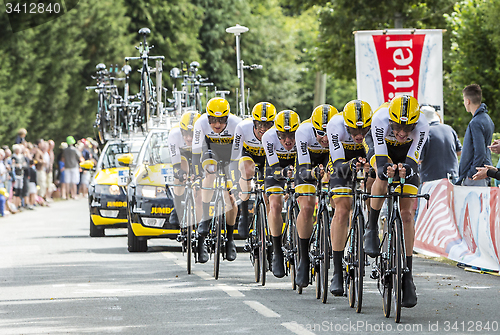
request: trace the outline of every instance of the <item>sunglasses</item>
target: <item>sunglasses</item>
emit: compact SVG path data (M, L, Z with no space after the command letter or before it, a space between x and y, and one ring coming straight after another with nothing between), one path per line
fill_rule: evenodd
M214 124L218 122L221 124L226 124L228 119L228 116L218 117L212 116L208 116L208 120L209 124Z
M416 125L416 124L405 125L397 123L393 121L390 121L390 125L393 131L394 132L399 133L397 132L403 131L407 133L409 133L413 131Z
M258 129L262 128L267 129L271 128L274 124L274 121L263 121L253 120L254 126L254 127Z
M371 127L372 126L370 126L363 128L355 128L345 126L348 133L352 136L363 135L363 137L370 131Z
M327 135L327 132L322 130L319 130L313 127L313 128L315 132L316 136L323 137Z
M277 136L279 140L291 139L295 139L295 132L285 132L277 131Z

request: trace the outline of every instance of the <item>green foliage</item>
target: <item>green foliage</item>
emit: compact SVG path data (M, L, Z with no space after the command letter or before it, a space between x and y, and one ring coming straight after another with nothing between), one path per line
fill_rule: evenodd
M459 134L464 133L468 123L472 116L465 111L463 104L462 89L469 84L475 83L481 86L483 93L483 101L488 107L490 116L497 125L500 121L500 100L500 60L499 56L500 46L500 40L498 36L498 21L497 14L500 9L500 0L494 0L488 1L473 0L457 3L452 14L446 16L451 34L451 46L446 61L450 71L445 78L445 96L446 106L445 121L450 122Z

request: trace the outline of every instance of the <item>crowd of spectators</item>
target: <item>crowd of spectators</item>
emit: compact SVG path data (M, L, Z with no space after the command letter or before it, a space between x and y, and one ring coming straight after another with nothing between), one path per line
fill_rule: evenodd
M4 145L0 150L0 216L17 213L25 209L32 210L37 206L49 206L54 198L69 199L75 199L81 196L86 196L89 180L89 172L81 170L79 163L85 159L97 160L97 142L90 138L83 138L77 141L71 135L56 148L53 140L38 139L35 143L26 141L27 130L22 127L18 132L15 142L12 146Z

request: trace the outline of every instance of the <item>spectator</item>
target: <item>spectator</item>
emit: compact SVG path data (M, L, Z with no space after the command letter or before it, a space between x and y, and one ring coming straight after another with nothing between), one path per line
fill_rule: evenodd
M38 195L43 198L45 198L47 189L47 173L46 171L48 162L50 158L49 158L47 150L48 150L48 146L46 142L42 139L37 141L37 146L35 150L33 159L35 163L36 167L36 172L37 178L36 183L38 187Z
M6 186L5 184L7 180L8 176L8 173L7 169L4 164L5 153L3 149L0 149L0 215L2 218L5 214L5 209L6 203L8 196L6 198L7 192Z
M54 158L54 151L55 143L53 140L49 140L48 143L48 149L49 161L47 169L47 186L48 184L46 199L48 202L52 201L52 195L54 188L54 178L53 174Z
M15 178L13 188L13 202L16 207L20 208L21 204L22 194L24 179L24 166L26 163L24 156L21 152L24 148L21 144L15 144L13 147L14 153L12 156L12 165L14 170Z
M500 170L497 168L490 165L486 165L483 167L477 167L477 172L473 177L474 180L483 180L489 177L498 180L500 180Z
M493 143L489 146L488 147L491 151L497 154L500 154L500 139L496 139L498 140L493 141Z
M429 131L429 135L421 153L421 171L420 176L422 182L437 180L450 177L453 183L457 182L458 176L458 160L457 156L461 155L462 146L456 132L448 125L442 124L439 115L432 106L422 106L421 110L425 116L430 126Z
M18 131L15 141L15 144L24 144L26 142L25 138L27 134L27 130L24 128L20 128Z
M78 198L77 197L77 186L80 180L79 169L79 164L81 160L81 153L73 146L76 142L73 136L68 136L67 139L68 148L64 149L63 154L65 165L65 180L69 186L69 196L74 199Z
M62 150L58 157L59 175L59 185L61 193L61 198L65 200L66 198L67 200L67 184L65 180L65 166L63 152ZM65 150L68 146L67 142L62 142L60 146L60 149Z
M36 167L33 160L30 160L29 176L28 197L28 201L26 205L27 209L33 210L34 209L34 205L36 205L37 199L37 172Z
M457 182L458 185L471 186L489 186L489 179L473 180L473 177L476 173L478 167L482 167L487 165L492 166L491 154L487 147L491 142L494 129L494 125L488 114L487 107L482 101L482 92L480 86L475 83L464 88L463 93L464 104L466 111L473 115L465 134L463 146L462 155L459 166L459 179Z
M82 171L80 177L80 182L79 193L85 196L88 194L88 188L90 181L90 173L88 170L82 169ZM78 149L81 150L83 160L90 160L92 159L92 155L90 151L89 150L86 139L82 139L78 144Z

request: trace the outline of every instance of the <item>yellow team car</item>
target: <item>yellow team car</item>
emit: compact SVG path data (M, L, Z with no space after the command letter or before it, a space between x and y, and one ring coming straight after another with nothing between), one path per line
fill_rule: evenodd
M116 140L108 141L103 150L97 163L95 174L88 188L88 199L90 215L90 237L101 237L105 235L105 229L112 228L127 228L127 205L126 190L127 180L129 176L129 169L128 165L132 164L137 155L144 140L144 137L134 139ZM84 168L89 169L93 169L93 164L89 161L85 161L80 165Z
M154 129L149 132L138 155L137 164L130 171L130 182L127 187L128 211L129 215L128 226L128 252L147 252L147 240L151 238L168 238L175 239L180 231L178 226L174 226L169 223L170 214L174 207L173 197L165 185L173 183L173 171L168 143L169 129Z

